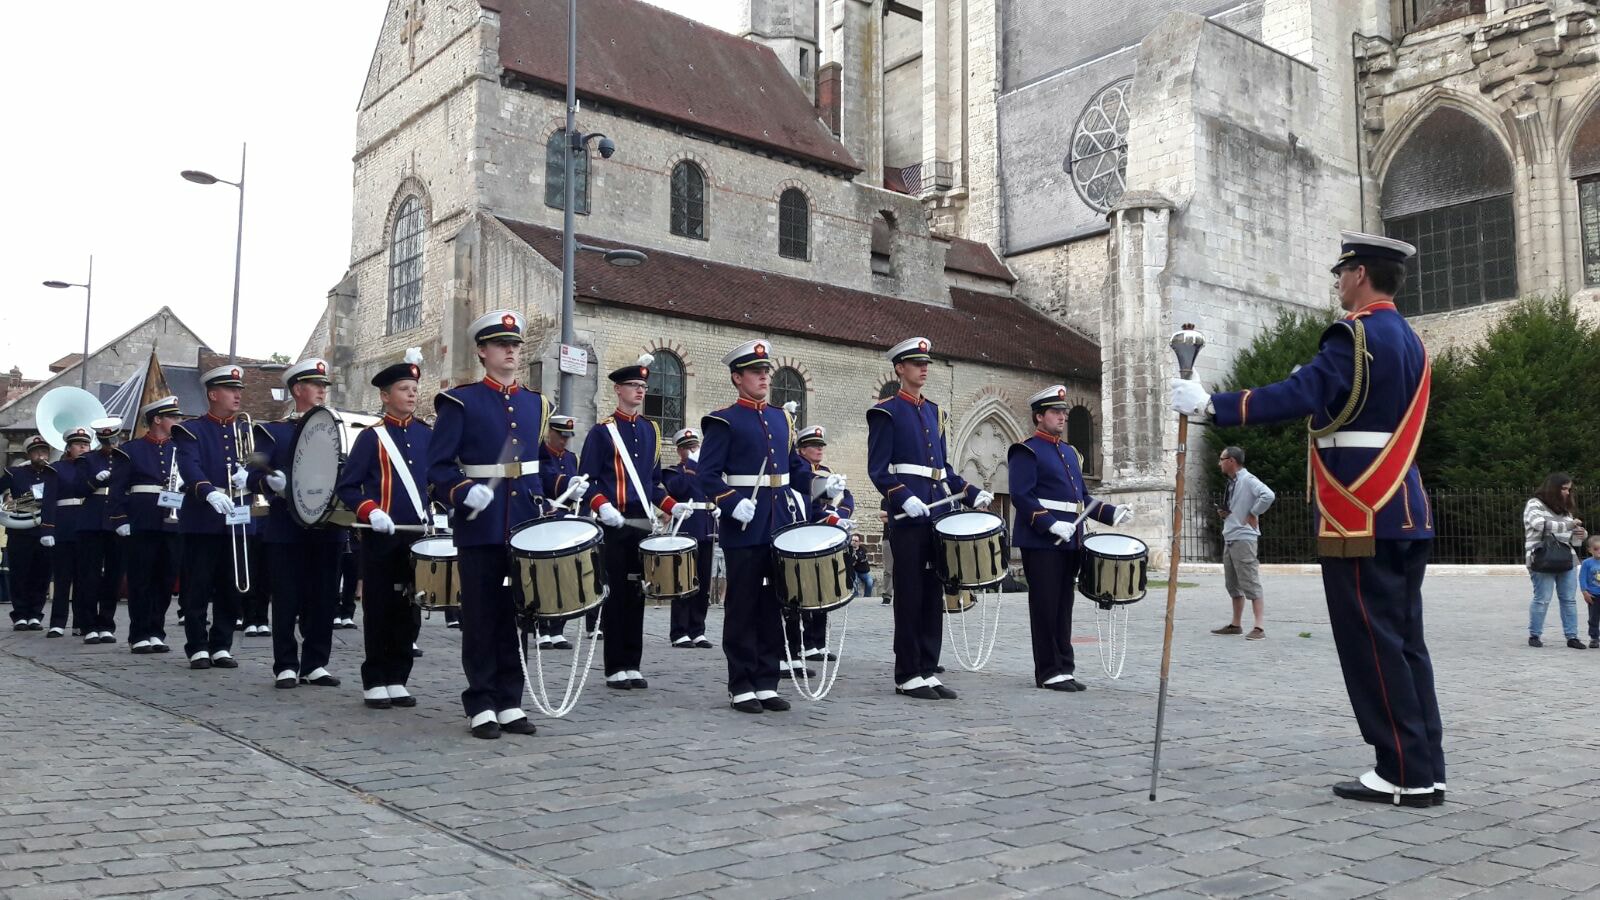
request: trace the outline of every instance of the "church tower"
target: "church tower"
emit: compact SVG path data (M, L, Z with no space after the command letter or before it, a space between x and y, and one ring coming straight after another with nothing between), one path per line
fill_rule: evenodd
M738 32L740 36L771 48L802 88L808 98L815 102L815 79L818 62L818 11L816 0L743 0Z

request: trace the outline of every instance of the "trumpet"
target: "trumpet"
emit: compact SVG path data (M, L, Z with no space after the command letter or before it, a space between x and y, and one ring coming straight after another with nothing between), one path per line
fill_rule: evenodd
M176 467L176 454L174 451L169 467L169 475L166 485L166 490L170 493L175 493L179 491L179 478ZM178 524L178 507L170 507L163 523L174 525Z

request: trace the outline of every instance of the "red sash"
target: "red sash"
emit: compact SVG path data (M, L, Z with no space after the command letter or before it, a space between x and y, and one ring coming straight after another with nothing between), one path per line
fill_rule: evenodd
M1417 389L1400 423L1378 455L1353 483L1346 485L1330 472L1312 440L1309 453L1319 520L1319 555L1339 557L1367 557L1375 554L1375 515L1401 488L1415 459L1424 429L1431 389L1431 365L1424 350L1424 367ZM1383 305L1376 304L1349 317L1358 318Z

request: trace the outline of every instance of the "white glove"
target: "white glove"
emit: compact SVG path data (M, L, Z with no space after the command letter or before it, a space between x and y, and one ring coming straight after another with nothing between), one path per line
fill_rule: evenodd
M670 514L672 521L677 522L688 518L694 512L684 503L678 503L674 505Z
M42 537L41 537L39 542L42 547L49 548L53 548L55 545L55 540L54 536L47 535Z
M232 513L234 505L231 499L221 490L214 489L205 497L208 504L220 515L226 516Z
M109 469L105 469L96 473L95 478L96 481L102 483L106 482L111 478L111 473Z
M973 503L974 508L984 510L990 506L995 498L993 493L985 490L980 490Z
M1124 505L1117 508L1117 511L1114 513L1112 523L1113 527L1120 526L1134 517L1134 511L1131 506Z
M1070 543L1073 539L1076 527L1075 524L1064 522L1057 522L1049 528L1049 533L1065 543Z
M713 519L720 520L722 513L721 508L714 506L711 512Z
M588 476L584 475L577 475L569 479L566 491L569 497L581 497L586 493L590 483Z
M748 524L754 519L757 509L756 503L747 497L739 501L734 508L731 514L733 518L743 524Z
M855 522L849 518L840 518L835 524L836 526L850 532L855 526Z
M832 498L837 499L841 497L845 491L846 487L846 479L844 475L840 474L829 474L826 479L824 491Z
M489 505L494 500L494 492L485 485L474 484L463 499L463 505L473 511L480 511Z
M115 529L115 533L120 537L128 537L131 533L131 528L130 524L125 523L120 525Z
M264 478L266 484L273 492L282 495L286 487L286 477L282 471L274 471L267 474Z
M380 509L374 509L369 515L369 523L375 533L388 535L395 533L395 524L393 520L387 513Z
M930 513L929 507L922 501L914 496L907 498L902 505L902 512L907 518L916 519L927 517Z
M1193 417L1209 417L1208 408L1211 402L1211 396L1197 380L1174 378L1171 383L1172 409L1183 415Z
M248 470L242 466L235 468L229 481L236 492L244 491L247 486L247 482L249 475Z
M612 503L606 502L597 511L597 516L602 525L609 527L616 528L624 526L625 522L624 516L620 512Z

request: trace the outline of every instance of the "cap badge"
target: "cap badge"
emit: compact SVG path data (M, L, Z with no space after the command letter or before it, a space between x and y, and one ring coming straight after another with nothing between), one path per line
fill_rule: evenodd
M231 377L234 379L239 379L243 376L239 368L235 368L231 370Z
M408 367L412 378L419 378L419 369L417 365L413 364Z
M1062 388L1058 388L1057 393L1058 399L1065 400L1066 396L1066 392L1063 386Z
M754 352L756 356L765 358L767 354L767 347L762 343L757 342L754 347Z
M324 362L319 361L316 365L316 371L320 374L325 374L326 370L326 366Z
M513 315L508 313L502 317L501 322L505 328L514 328L516 321Z
M918 341L918 347L919 351L926 352L928 349L928 345L927 341Z
M640 373L642 378L648 378L649 374L649 367L640 367Z

